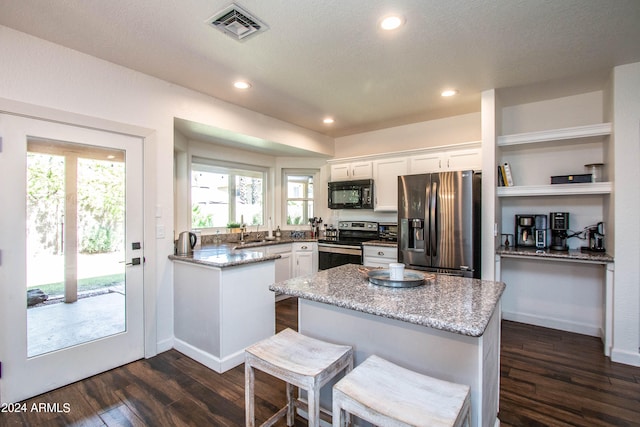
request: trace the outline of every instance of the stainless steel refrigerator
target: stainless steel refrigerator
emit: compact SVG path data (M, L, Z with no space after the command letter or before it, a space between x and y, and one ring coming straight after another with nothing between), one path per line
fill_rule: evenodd
M480 229L481 173L472 170L401 176L398 179L398 262L406 264L406 268L431 271L467 277L480 278L481 250Z

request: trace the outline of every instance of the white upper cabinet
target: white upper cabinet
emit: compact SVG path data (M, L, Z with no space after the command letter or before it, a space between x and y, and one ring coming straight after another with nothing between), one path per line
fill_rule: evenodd
M377 160L373 161L374 197L374 211L380 211L397 212L397 187L398 177L408 173L408 162L405 156L401 158L393 158Z
M362 161L360 162L332 164L331 167L331 180L334 181L353 180L364 179L372 179L372 161Z
M410 173L415 174L472 169L481 169L481 148L466 149L438 152L432 152L410 156Z

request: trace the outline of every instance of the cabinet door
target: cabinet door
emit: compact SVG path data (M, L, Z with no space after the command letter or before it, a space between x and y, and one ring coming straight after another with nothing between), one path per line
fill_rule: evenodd
M291 251L286 253L280 253L281 257L275 261L275 281L278 282L290 279L292 276L293 269L292 260L292 255Z
M421 155L411 156L410 161L410 173L413 174L429 173L442 171L442 157L443 157L441 153L430 153Z
M297 252L296 255L296 265L294 266L295 270L295 277L311 274L313 273L313 252Z
M367 161L365 162L357 162L351 164L351 179L368 179L372 178L372 161Z
M407 162L407 158L391 158L393 159L378 160L373 162L374 174L374 211L382 211L397 212L397 188L398 176L406 175L408 170Z
M351 179L350 175L350 168L351 168L350 164L335 164L331 166L331 180L334 181L348 180Z
M462 150L450 152L447 156L446 165L447 170L452 170L459 171L457 170L480 169L481 167L481 149L467 149L466 150Z

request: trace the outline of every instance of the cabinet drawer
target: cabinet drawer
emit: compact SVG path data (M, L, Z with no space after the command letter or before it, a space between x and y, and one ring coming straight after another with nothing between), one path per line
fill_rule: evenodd
M383 258L391 260L390 262L394 262L397 258L397 248L392 247L372 246L365 246L363 250L363 256L370 258Z
M299 243L294 243L293 246L293 251L298 252L306 252L306 251L310 252L314 250L315 246L315 242L301 242Z
M267 246L267 253L271 254L275 254L290 253L292 250L292 244L273 244L275 245L271 245Z

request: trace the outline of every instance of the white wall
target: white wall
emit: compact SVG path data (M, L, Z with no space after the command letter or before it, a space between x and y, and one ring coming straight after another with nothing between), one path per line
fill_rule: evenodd
M481 140L481 121L480 112L395 127L336 138L335 143L335 158L341 158L395 152L477 141Z
M45 41L0 25L0 57L4 58L0 73L0 100L5 107L13 101L57 110L84 116L81 120L100 126L112 122L121 128L128 125L149 130L146 144L154 144L153 150L144 152L155 158L145 158L145 181L156 186L151 198L146 199L145 216L147 225L152 225L145 241L145 254L147 260L145 276L154 277L153 289L144 288L155 303L150 315L157 329L154 341L158 343L157 350L162 351L171 347L173 338L172 281L172 264L166 257L173 252L173 198L174 118L176 117L320 153L329 156L333 155L333 139L198 93ZM165 238L153 240L156 224L166 229ZM156 205L163 215L155 218ZM156 349L147 348L147 355L153 355Z
M615 220L615 278L614 301L614 337L612 355L612 360L640 366L640 214L640 192L638 188L640 178L640 62L614 68L613 75L613 100L614 124L613 135L615 147L615 188L614 192Z

